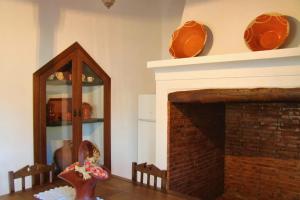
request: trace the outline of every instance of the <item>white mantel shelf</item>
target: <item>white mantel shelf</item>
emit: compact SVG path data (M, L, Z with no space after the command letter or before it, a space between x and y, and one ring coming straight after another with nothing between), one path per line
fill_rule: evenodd
M254 61L270 60L284 58L284 59L294 57L300 57L300 47L295 47L297 48L292 48L280 49L264 51L249 52L241 53L228 54L218 55L213 55L194 57L190 58L174 59L151 61L147 62L147 67L155 70L155 69L175 67L182 66L191 66L198 65L227 63L233 62Z

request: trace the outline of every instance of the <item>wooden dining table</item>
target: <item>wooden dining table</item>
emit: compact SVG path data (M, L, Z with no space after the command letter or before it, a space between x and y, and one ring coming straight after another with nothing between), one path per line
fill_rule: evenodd
M111 178L105 181L99 181L97 184L95 194L105 200L181 200L188 199L190 200L195 199L184 196L172 193L164 193L154 189L139 185L134 184L129 180L114 176L111 177ZM42 186L36 186L30 189L29 189L11 194L0 196L0 200L25 200L34 199L33 195L56 187L66 185L63 181L58 180L51 184Z

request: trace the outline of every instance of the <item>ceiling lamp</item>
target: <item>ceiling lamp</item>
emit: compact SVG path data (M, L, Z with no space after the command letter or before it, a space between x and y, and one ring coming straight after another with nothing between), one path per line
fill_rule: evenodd
M109 8L114 4L115 0L102 0L102 1L107 8Z

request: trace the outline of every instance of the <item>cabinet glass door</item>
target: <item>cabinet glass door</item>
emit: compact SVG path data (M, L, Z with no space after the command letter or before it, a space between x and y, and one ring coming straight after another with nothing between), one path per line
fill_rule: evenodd
M72 69L72 60L61 67L56 71L49 76L46 81L46 136L46 160L47 164L55 163L57 168L57 173L61 171L66 167L72 163L72 132L73 134L72 125Z
M82 62L82 103L81 107L82 117L82 140L89 140L97 146L100 151L100 165L104 165L104 118L103 120L104 114L104 89L103 82L92 70L86 63Z

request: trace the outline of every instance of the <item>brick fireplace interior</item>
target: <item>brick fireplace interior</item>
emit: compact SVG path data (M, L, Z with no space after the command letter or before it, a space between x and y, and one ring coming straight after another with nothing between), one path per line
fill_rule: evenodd
M207 200L221 199L232 200L237 199L300 200L300 89L277 89L247 89L203 90L171 93L169 97L168 152L168 184L169 190Z

